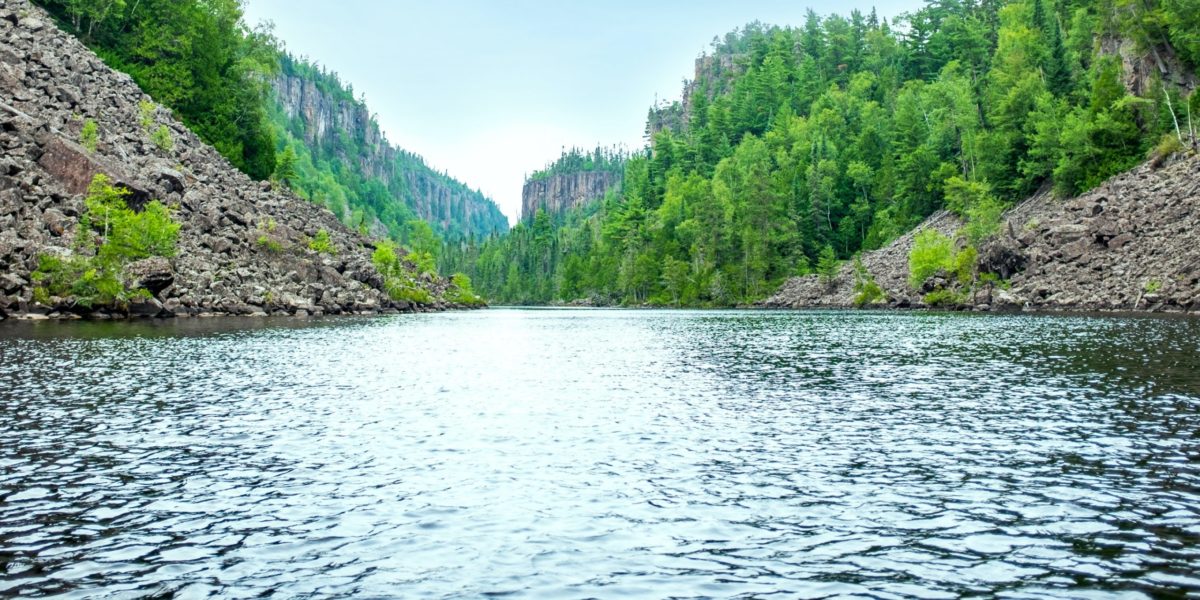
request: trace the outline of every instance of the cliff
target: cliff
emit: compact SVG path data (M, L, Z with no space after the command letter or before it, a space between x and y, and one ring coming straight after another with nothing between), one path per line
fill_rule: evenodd
M1073 199L1060 200L1043 191L1007 212L999 234L979 247L979 271L996 274L1004 284L980 289L956 307L981 310L1128 311L1200 312L1200 248L1195 239L1200 226L1200 157L1193 156L1157 170L1152 163L1114 177L1098 188ZM814 275L791 279L762 305L775 308L853 307L856 277L854 267L847 263L828 284ZM908 285L908 255L914 241L911 232L882 249L862 255L862 264L887 297L887 307L924 307L922 294ZM957 218L942 211L917 229L932 228L950 236L963 224Z
M704 54L695 60L693 78L684 81L680 100L668 103L660 103L649 110L646 128L646 136L652 140L657 133L665 129L677 134L685 133L693 120L699 99L703 98L704 107L715 98L730 91L734 80L746 70L745 62L727 46L720 46L711 54Z
M543 208L550 214L560 214L602 198L611 190L619 190L623 178L619 171L578 171L553 174L541 179L526 181L522 191L522 220L531 220L539 208Z
M391 300L383 277L371 263L373 242L342 225L332 213L290 193L251 180L144 94L129 76L110 69L78 40L56 28L48 14L24 0L0 0L0 247L0 317L155 316L363 313L444 308L448 283L433 276L413 276L430 301L423 304ZM179 229L175 256L143 260L122 273L123 284L150 292L129 303L84 307L70 297L47 297L35 280L41 257L71 257L77 250L85 213L84 194L96 174L102 174L132 193L128 204L140 212L151 198L163 201ZM311 240L328 235L328 247L323 253L312 249Z
M421 157L394 146L384 137L365 104L354 98L352 90L338 80L336 76L285 55L281 57L282 71L271 83L278 136L301 141L310 165L338 162L347 169L333 169L331 175L344 188L345 206L331 206L335 211L344 207L348 222L353 220L349 213L362 211L392 233L403 227L409 212L431 224L438 233L450 239L472 236L483 237L508 230L508 222L496 204L479 192L452 178L429 167ZM326 202L340 202L313 176L310 181L300 181L298 188L304 195ZM371 182L376 182L386 190L388 198L371 197ZM379 206L380 202L397 202L408 210L397 210Z

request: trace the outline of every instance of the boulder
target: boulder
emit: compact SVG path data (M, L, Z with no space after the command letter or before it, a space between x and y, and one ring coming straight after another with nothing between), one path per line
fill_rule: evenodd
M126 266L124 270L125 279L132 288L144 288L156 296L175 282L175 273L169 260L161 257L151 257L134 262Z

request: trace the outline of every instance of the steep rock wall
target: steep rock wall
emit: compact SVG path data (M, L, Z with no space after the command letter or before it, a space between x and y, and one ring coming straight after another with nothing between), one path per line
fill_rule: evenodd
M408 205L417 216L425 220L441 233L452 232L480 237L508 230L507 220L494 202L468 187L432 170L417 156L394 146L383 136L365 104L351 99L342 99L322 91L312 79L282 74L271 81L275 100L290 119L300 124L299 131L294 131L311 149L336 148L343 134L356 142L357 153L349 157L344 150L337 152L339 158L356 168L363 176L381 181L395 199Z
M560 214L604 197L608 190L618 190L622 181L622 175L616 172L602 171L579 171L552 175L547 178L526 182L522 191L522 220L531 220L539 208L543 208L550 214Z

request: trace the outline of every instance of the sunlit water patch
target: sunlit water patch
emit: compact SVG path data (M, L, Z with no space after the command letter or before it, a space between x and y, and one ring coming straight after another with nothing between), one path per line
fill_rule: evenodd
M191 321L161 324L4 324L0 329L0 595L243 597L256 596L453 597L508 594L529 597L956 597L967 593L1021 597L1143 597L1200 593L1200 327L1195 320L916 314L491 310L481 312L363 319Z

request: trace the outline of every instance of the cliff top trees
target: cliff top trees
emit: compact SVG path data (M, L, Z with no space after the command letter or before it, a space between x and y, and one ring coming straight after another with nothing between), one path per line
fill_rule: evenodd
M1120 61L1101 52L1100 35L1129 38L1150 58L1171 46L1189 61L1199 58L1195 0L933 0L900 19L904 26L894 31L885 21L856 14L823 17L810 10L797 28L780 28L754 23L715 42L711 56L698 62L699 79L688 87L688 102L671 105L672 117L655 120L649 155L626 162L623 198L607 203L593 216L559 222L557 241L600 231L595 244L561 244L548 261L534 245L502 241L479 252L498 263L511 260L521 267L499 287L483 272L475 281L484 292L511 301L510 292L541 301L588 296L635 303L717 305L754 301L787 277L818 263L826 269L864 249L876 248L944 208L967 219L965 238L975 244L994 232L1004 208L1052 178L1060 193L1071 194L1092 186L1144 158L1149 144L1175 129L1166 101L1175 101L1180 115L1197 104L1153 81L1154 93L1136 98L1123 86ZM965 273L970 252L951 249L951 261L936 257L916 262ZM546 292L544 282L557 280L559 265L571 265L570 285ZM945 255L945 243L923 236L927 250ZM535 280L538 293L525 293Z

